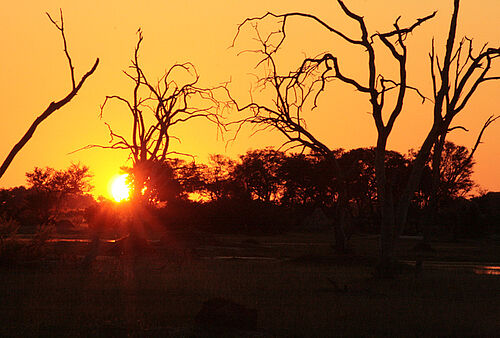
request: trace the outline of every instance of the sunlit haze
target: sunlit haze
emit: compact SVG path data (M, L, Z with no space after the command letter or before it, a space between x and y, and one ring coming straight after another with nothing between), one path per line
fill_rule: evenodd
M111 196L107 184L121 166L130 165L127 152L122 150L94 149L73 152L90 144L107 145L109 140L108 123L118 132L130 136L131 118L123 105L116 103L109 105L100 120L100 106L108 94L131 98L133 84L122 72L129 67L140 26L144 36L139 58L150 79L157 80L173 63L190 61L196 66L200 77L200 86L216 86L231 80L229 87L235 98L244 103L249 102L258 56L250 53L238 55L242 50L252 49L251 31L243 31L233 48L229 48L239 24L247 17L260 16L268 12L302 11L314 14L346 33L358 35L357 26L345 18L335 1L260 0L250 1L152 1L53 1L5 1L0 12L2 39L0 95L2 102L0 161L4 159L14 144L18 142L34 119L52 102L63 98L72 86L60 35L44 13L48 12L58 18L59 8L63 10L69 51L72 57L77 79L89 69L98 56L101 61L99 67L73 100L41 125L32 138L16 157L0 181L0 188L25 184L25 173L36 167L66 168L73 161L88 165L94 175L95 195ZM436 40L437 52L442 54L453 1L345 0L351 9L364 17L372 31L390 29L396 18L401 15L401 23L408 24L437 10L436 17L415 31L408 39L408 81L428 97L432 96L429 72L429 53L432 37ZM303 114L309 129L330 147L348 149L376 145L376 131L366 96L333 80L318 101L319 108ZM249 150L269 146L279 147L285 139L276 132L262 132L253 137L251 128L242 130L235 142L225 144L232 134L220 135L214 126L202 120L171 129L179 141L172 141L172 150L195 155L198 162L206 162L208 154L221 153L234 157ZM296 66L301 58L327 51L336 53L347 74L363 79L366 59L362 50L347 46L317 25L293 18L282 52L278 56L283 71ZM473 38L478 50L486 41L496 48L500 42L500 2L496 0L463 0L461 4L458 35ZM483 124L490 115L500 114L499 101L500 81L491 81L479 89L467 108L456 118L455 125L467 128L468 132L458 129L449 134L448 140L471 148ZM388 148L405 153L411 148L418 148L431 124L433 103L421 103L421 98L408 92L403 111L389 139ZM500 191L497 160L500 156L500 122L487 129L477 153L474 178L484 189ZM397 74L393 64L384 63L388 58L381 57L379 61L387 74ZM236 112L226 112L227 120L241 118ZM490 75L499 76L500 70L497 66Z

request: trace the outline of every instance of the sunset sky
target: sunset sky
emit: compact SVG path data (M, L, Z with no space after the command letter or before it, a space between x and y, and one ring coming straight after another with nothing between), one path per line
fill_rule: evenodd
M240 51L254 47L250 30L244 30L233 48L229 48L239 23L246 18L271 12L301 11L314 14L352 37L359 38L357 26L342 14L336 1L257 0L253 1L220 0L164 1L156 0L134 1L130 0L44 1L7 1L0 12L1 46L0 98L2 102L0 129L0 162L4 158L38 115L53 101L59 100L69 92L71 82L59 32L49 21L45 11L58 18L59 8L63 9L69 49L79 79L99 57L102 63L73 100L43 123L0 180L0 188L25 184L25 172L37 167L67 168L72 161L88 165L94 175L95 194L109 197L108 182L127 161L128 153L114 150L93 149L70 153L89 144L107 144L109 137L104 122L108 122L114 129L126 135L131 126L131 119L119 104L110 105L104 113L103 120L99 120L100 107L106 95L131 96L133 85L121 72L129 67L140 26L144 36L139 59L150 78L160 78L173 63L191 61L197 68L202 86L216 86L231 79L229 89L240 102L247 103L258 57L253 54L237 55ZM401 23L406 25L437 10L436 17L415 31L408 39L408 79L410 84L421 89L426 96L431 96L428 55L432 37L436 38L437 52L442 55L452 7L452 0L403 1L399 0L345 0L346 4L355 12L364 16L372 32L391 29L394 19L401 15ZM376 132L366 96L334 81L319 101L319 108L304 115L311 131L332 148L353 148L376 145ZM296 66L303 55L314 56L326 50L338 56L344 72L363 81L366 77L365 53L360 48L346 47L344 42L304 19L290 20L288 36L282 53L278 55L283 71ZM194 154L199 162L206 162L208 154L222 153L233 157L255 148L280 145L283 139L278 133L264 132L250 138L251 130L244 130L235 141L227 146L214 127L202 120L179 127L175 133L183 143L173 143L173 150ZM478 51L485 42L496 48L500 43L500 2L496 0L462 0L458 35L473 38ZM500 115L500 81L484 83L453 125L465 126L470 132L456 130L449 135L449 140L468 147L472 146L485 120L491 115ZM409 148L418 148L431 123L432 103L421 104L419 97L409 92L403 111L389 140L389 148L405 153ZM474 178L483 189L500 192L498 173L500 154L500 121L487 130L477 154ZM383 71L390 75L395 73L394 63L388 63L387 54L379 59ZM242 116L231 112L226 119L236 119ZM491 74L500 75L500 61Z

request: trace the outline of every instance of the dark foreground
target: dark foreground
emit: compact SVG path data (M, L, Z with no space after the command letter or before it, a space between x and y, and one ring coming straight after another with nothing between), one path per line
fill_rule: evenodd
M415 244L410 240L401 248L403 256L409 263L395 279L377 280L371 278L373 259L368 258L376 253L376 237L352 238L353 255L331 256L327 234L294 234L285 236L251 238L240 236L219 236L199 245L197 252L191 252L186 245L177 245L175 250L158 243L138 257L118 256L111 245L102 248L102 254L88 270L81 268L79 252L86 250L82 243L66 243L58 248L60 258L38 264L0 269L0 336L43 336L152 337L243 336L247 337L302 336L320 337L333 336L437 336L497 336L500 328L500 276L475 274L467 265L441 266L424 262L422 272L416 274L410 263L416 254L410 248ZM257 327L251 330L229 329L208 329L197 326L194 320L204 301L215 297L225 298L257 311ZM482 261L493 262L500 249L498 242L468 242L464 243L436 243L437 252L427 259L455 261Z

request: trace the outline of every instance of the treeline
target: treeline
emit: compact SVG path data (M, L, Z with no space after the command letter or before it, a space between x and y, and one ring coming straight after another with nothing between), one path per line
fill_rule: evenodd
M179 229L193 229L217 232L232 232L269 233L296 230L325 229L336 221L340 183L329 161L317 154L288 153L270 148L251 150L235 159L220 155L211 155L207 164L199 164L179 159L170 159L164 162L146 162L140 169L142 180L138 186L147 186L140 196L150 205L150 211L163 227ZM432 167L428 165L412 201L407 230L407 234L421 234L426 230L442 236L469 237L496 231L493 212L496 203L485 197L470 200L465 198L476 185L472 180L473 164L466 148L447 142L445 147L437 196L439 200L438 214L430 218L429 201L432 189ZM74 163L69 169L59 171L49 168L37 168L26 174L28 186L0 190L0 215L5 219L13 219L22 226L28 228L43 224L68 225L60 220L69 219L75 224L75 217L80 217L80 223L98 208L113 208L111 203L97 203L88 193L91 189L89 168ZM379 212L374 168L375 152L373 148L359 148L347 151L341 149L334 151L348 186L348 219L346 233L379 233ZM403 154L393 151L386 156L387 178L396 197L402 190L414 158L413 151ZM102 227L114 228L118 222L108 215ZM109 209L106 214L114 215Z
M82 210L96 202L89 193L93 188L90 182L92 178L89 168L78 163L70 165L67 169L57 170L50 168L40 168L36 167L33 171L26 173L27 187L22 186L6 189L0 189L0 224L9 224L13 222L25 232L36 232L40 227L67 224L69 222L60 222L61 219L72 219L73 223L79 217L79 223L84 222Z
M231 232L235 231L270 232L314 228L316 223L336 222L340 181L329 162L322 155L289 153L269 148L248 151L236 160L220 155L212 155L208 164L198 164L177 159L155 164L148 162L148 168L140 170L148 180L144 185L148 187L146 198L151 201L163 202L165 206L161 211L163 222L171 227L194 227L206 230ZM458 237L478 236L490 230L477 202L465 198L476 186L472 179L473 167L467 148L447 142L444 149L439 186L437 192L440 207L437 214L430 217L429 203L432 189L432 167L428 164L418 189L413 198L408 222L407 233L420 234L426 230L436 234ZM379 233L379 212L374 168L375 148L359 148L347 151L339 149L334 152L348 186L348 229L344 229L347 235L357 232ZM391 150L386 158L387 178L395 197L401 193L415 157L412 151L405 155ZM311 219L311 215L319 215L324 219Z

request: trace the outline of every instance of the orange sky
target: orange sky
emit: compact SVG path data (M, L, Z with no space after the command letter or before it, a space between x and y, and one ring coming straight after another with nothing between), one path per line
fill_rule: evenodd
M141 27L145 38L141 51L141 61L150 78L158 77L175 62L192 61L198 68L202 85L213 86L232 79L231 88L238 99L247 102L256 57L252 55L236 56L237 52L252 46L248 35L242 35L234 49L228 49L239 23L246 17L261 15L266 12L303 11L318 15L330 24L348 33L357 33L356 26L343 17L335 1L258 0L254 1L202 0L182 1L114 1L11 1L3 5L0 14L1 68L0 95L2 103L0 130L0 162L35 119L51 101L60 99L66 94L71 84L59 34L45 16L46 10L55 16L63 9L69 46L78 77L89 69L97 56L102 62L74 100L43 123L30 141L14 160L0 182L1 187L25 184L24 173L36 167L66 168L70 163L79 161L89 166L94 174L95 193L108 196L107 183L126 162L127 154L123 152L97 149L67 154L88 144L107 144L108 134L105 125L98 117L100 105L106 95L131 95L131 83L121 72L129 66L136 39L136 30ZM409 37L409 82L431 97L429 77L428 54L432 35L441 47L450 17L452 1L346 0L348 6L364 17L372 30L389 29L397 16L402 15L402 23L409 23L438 9L436 17ZM375 145L376 133L366 97L348 88L333 83L319 102L321 108L305 115L310 129L332 148L350 148ZM292 20L286 45L280 57L283 65L293 65L304 55L313 56L326 50L338 55L346 73L364 77L364 53L358 49L345 48L342 43L315 25L302 20ZM245 131L225 151L225 142L219 138L214 127L200 121L180 127L175 134L182 139L182 144L174 144L173 150L192 153L205 162L209 153L225 153L232 157L249 149L280 144L282 138L276 133L263 133L249 139L250 131ZM500 31L497 26L500 18L500 1L490 0L462 0L459 34L474 38L477 46L487 41L495 48L500 42ZM454 124L466 126L471 132L455 131L448 138L453 141L470 147L485 120L492 114L500 114L499 102L500 82L484 84ZM431 122L432 104L421 104L419 98L409 93L404 110L389 140L389 147L402 152L419 146ZM488 129L476 156L475 179L484 189L500 191L500 181L497 176L500 153L500 123ZM114 104L105 113L104 119L118 131L127 132L130 125L130 118ZM381 63L388 75L394 72L381 56ZM499 64L494 74L500 74Z

